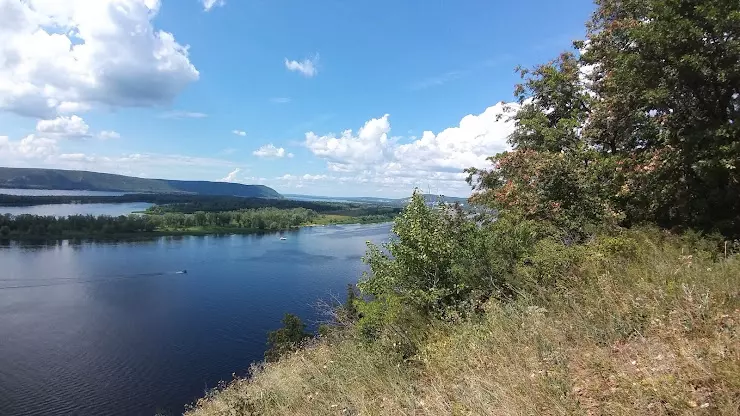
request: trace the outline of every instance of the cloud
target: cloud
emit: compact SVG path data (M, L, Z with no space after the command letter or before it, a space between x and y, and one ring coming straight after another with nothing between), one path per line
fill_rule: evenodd
M298 72L305 76L310 78L318 74L317 63L318 65L319 56L318 54L311 58L307 58L300 62L286 58L284 61L286 68L290 71L294 72Z
M269 99L271 103L280 104L290 103L292 100L291 98L287 97L274 97Z
M39 134L62 138L78 138L89 137L89 127L83 119L76 115L72 115L71 117L61 116L51 120L39 120L36 126L36 130Z
M482 114L463 116L458 126L448 128L436 133L425 131L422 136L407 143L401 143L397 138L389 137L391 127L388 115L370 120L355 134L350 130L346 130L338 137L332 134L320 136L312 132L306 133L304 145L315 155L327 161L327 171L335 173L327 179L333 183L369 184L393 187L437 187L443 192L470 193L464 181L465 175L462 170L468 167L487 167L489 163L486 158L509 148L507 139L514 129L514 123L508 119L506 106L516 108L516 104L499 103L486 109Z
M204 8L204 11L209 12L212 8L216 7L220 7L225 5L225 0L201 0L201 2Z
M95 160L94 157L88 156L82 153L73 153L71 154L61 154L59 155L59 159L66 161L79 162L92 162Z
M205 118L209 116L204 113L199 112L179 111L169 111L164 113L160 114L159 118L176 119L194 118L196 119Z
M56 153L58 149L56 140L52 138L41 137L34 134L31 134L18 141L12 141L6 136L0 136L0 162L5 165L11 165L20 161L31 159L43 159Z
M390 155L390 149L388 135L390 130L389 115L385 114L382 118L371 119L354 135L352 130L346 130L338 137L332 134L319 136L313 132L305 133L305 144L311 152L336 164L352 163L362 167L381 162L388 159Z
M246 137L246 132L242 130L232 130L232 133L236 135L244 137L245 135Z
M159 10L160 0L134 0L56 1L34 1L0 0L0 110L10 111L23 116L50 119L64 113L84 111L100 105L107 107L131 107L165 105L170 103L185 87L199 78L199 73L189 60L188 47L177 43L173 34L154 28L153 21Z
M293 157L292 153L286 153L285 149L281 147L279 149L272 144L267 144L254 151L253 155L263 158L282 158L286 156Z
M237 175L241 172L241 168L235 168L234 170L230 172L227 176L219 180L219 181L224 182L235 182L236 180Z
M327 178L327 175L318 175L304 174L301 178L301 179L306 180L313 181L325 179Z
M115 131L110 131L102 130L98 135L99 138L103 140L115 139L119 139L121 137L119 133Z

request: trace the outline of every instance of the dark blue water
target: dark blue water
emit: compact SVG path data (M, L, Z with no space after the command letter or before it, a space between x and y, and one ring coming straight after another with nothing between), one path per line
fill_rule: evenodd
M360 261L366 241L381 242L388 239L390 225L315 227L284 234L288 240L280 241L277 235L174 237L139 242L81 243L64 242L51 245L0 245L0 415L152 415L160 410L174 415L220 380L229 380L232 373L244 374L252 361L262 359L268 331L279 327L283 313L292 311L310 323L320 318L314 305L318 299L337 295L344 299L346 285L357 280L364 267ZM187 268L188 274L175 273Z
M15 207L0 206L0 214L9 214L16 215L27 214L47 216L92 215L98 216L102 215L117 216L130 214L136 212L143 211L153 205L149 203L136 202L131 203L89 204L55 204ZM33 189L16 189L0 188L0 194L40 196L117 196L124 195L124 193L119 192L87 191L83 190L55 190Z
M0 206L0 214L10 214L15 215L28 214L46 216L92 215L97 216L104 215L113 216L128 215L132 213L144 211L154 204L139 202L133 202L131 203L105 203L85 204L55 204L13 207L4 206Z

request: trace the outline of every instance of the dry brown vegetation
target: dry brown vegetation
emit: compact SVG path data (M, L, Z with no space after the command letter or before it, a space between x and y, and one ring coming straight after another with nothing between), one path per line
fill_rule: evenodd
M488 301L482 314L472 319L428 322L413 356L402 358L392 342L366 342L348 327L322 338L273 364L254 368L250 379L236 379L224 388L210 393L186 413L190 416L247 415L682 415L687 414L740 415L740 258L691 245L685 238L670 237L657 231L629 232L628 240L634 245L608 245L597 239L586 246L581 258L556 287L532 291L510 302Z

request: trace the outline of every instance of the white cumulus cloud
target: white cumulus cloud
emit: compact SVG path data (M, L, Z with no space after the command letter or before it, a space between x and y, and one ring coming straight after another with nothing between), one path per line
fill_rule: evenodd
M102 130L98 135L99 138L103 140L115 139L119 139L121 137L119 133L115 131L110 131Z
M219 181L224 182L235 182L238 174L241 172L241 168L235 168L234 170L229 173L226 177L220 179Z
M243 136L242 137L246 136L246 132L242 130L233 130L232 133L239 136Z
M359 168L388 160L392 154L388 135L390 128L389 115L385 113L382 117L369 120L355 135L352 130L346 130L339 136L332 134L319 136L313 132L305 133L305 144L315 155L330 160L330 166L340 170L344 164L352 164Z
M76 138L89 137L89 127L83 119L76 115L69 116L71 117L62 116L49 120L40 120L37 122L36 131L41 134L55 137Z
M462 171L468 167L488 168L489 164L486 158L509 148L507 139L514 129L514 124L507 116L507 106L516 108L516 104L499 103L476 115L468 115L462 118L458 126L448 128L436 133L426 130L419 138L411 137L409 142L402 143L401 139L389 136L391 129L389 115L369 120L356 134L348 129L338 136L330 134L320 136L313 132L306 133L304 144L313 154L326 160L327 170L339 176L326 177L334 183L351 183L386 186L410 187L418 186L423 189L434 188L442 192L446 190L461 194L470 193L464 181L465 175Z
M22 139L15 141L10 140L7 136L0 136L0 162L7 165L12 165L20 161L28 159L43 159L53 155L58 151L57 140L51 138L41 137L34 134L30 134Z
M285 66L289 71L298 72L307 77L312 77L318 74L318 70L317 66L319 58L318 54L311 58L307 58L301 61L291 60L287 58L284 59Z
M62 1L40 0L0 0L0 109L31 117L49 119L64 113L85 111L97 105L111 107L168 105L187 85L199 79L199 73L189 60L188 47L178 43L173 34L154 27L153 21L160 7L160 0L72 0Z
M293 157L292 153L287 153L284 148L280 147L278 148L272 144L268 144L262 146L258 149L253 152L253 155L263 158L282 158L286 156L289 157Z

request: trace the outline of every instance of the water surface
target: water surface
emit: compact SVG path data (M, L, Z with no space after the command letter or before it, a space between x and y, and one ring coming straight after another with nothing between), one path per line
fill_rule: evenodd
M135 212L143 211L152 206L154 204L142 202L134 202L130 203L104 203L82 204L54 204L27 206L0 206L0 214L10 214L15 215L28 214L44 216L57 216L59 217L73 215L92 215L97 216L104 215L113 216L128 215Z
M277 235L166 237L146 241L105 243L67 241L46 245L0 243L0 415L151 415L160 411L174 415L220 380L230 379L233 372L243 375L250 363L263 357L267 331L278 328L284 312L294 312L310 323L317 321L316 300L334 295L344 298L346 284L356 281L364 267L360 261L367 240L378 242L388 240L389 224L378 225L313 227L284 233L288 240L280 241ZM176 273L187 268L187 274Z

